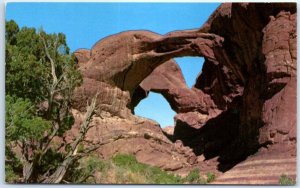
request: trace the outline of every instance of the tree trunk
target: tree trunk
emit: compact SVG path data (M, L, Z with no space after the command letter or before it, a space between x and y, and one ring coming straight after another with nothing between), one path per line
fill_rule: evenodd
M30 162L25 161L23 167L23 179L24 183L29 183L32 176L33 168L33 163L28 163Z
M72 164L75 158L75 156L70 156L66 158L63 162L49 178L45 179L42 183L48 183L46 184L56 183L60 183L62 180L67 171L68 167Z

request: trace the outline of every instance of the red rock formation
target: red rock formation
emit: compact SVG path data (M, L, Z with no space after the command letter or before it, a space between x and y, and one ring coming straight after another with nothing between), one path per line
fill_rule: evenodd
M284 101L277 101L276 96L280 92L284 92L283 87L296 89L293 71L286 69L285 65L287 60L292 67L296 67L295 54L291 55L291 51L296 49L295 34L296 29L295 16L295 4L270 4L266 3L260 4L253 3L253 4L230 4L222 5L200 30L205 31L219 35L224 38L224 43L222 51L215 54L216 59L220 62L222 70L221 75L214 84L215 87L219 85L219 90L206 89L210 84L201 85L208 74L215 75L211 72L200 76L195 87L201 89L207 93L218 94L218 100L214 100L218 106L231 110L238 111L240 124L238 128L239 134L236 141L232 143L232 148L245 148L246 151L239 150L236 154L241 155L253 152L256 148L265 143L263 137L264 131L259 131L271 126L276 127L276 123L270 125L266 120L268 116L266 112L272 109L266 109L270 99L273 105L281 103L284 104L286 100L296 102L295 93L291 92L285 96ZM291 112L289 116L286 108L276 114L279 118L285 116L292 121L280 122L281 126L291 129L295 129L295 107L292 106ZM231 102L233 98L240 96L238 104ZM240 92L234 92L235 87ZM226 157L233 158L232 154ZM288 14L284 11L290 11ZM273 115L272 119L276 121ZM276 20L273 16L277 16Z
M141 89L142 89L147 93L150 91L160 93L164 96L169 103L172 109L177 113L195 111L199 111L204 113L208 113L209 108L208 108L210 100L211 102L209 95L205 95L201 90L195 90L188 88L186 84L183 76L181 71L179 67L174 60L169 60L155 69L146 79L144 79L140 85ZM138 99L134 100L139 100L143 99L142 97L138 98L138 96L133 96Z
M110 158L117 153L127 153L136 155L138 161L159 167L165 170L172 171L188 167L196 163L196 156L189 147L186 147L181 144L174 145L167 137L165 137L159 125L154 121L144 118L128 119L113 117L100 118L96 116L93 119L91 123L91 128L86 135L85 144L102 144L97 151L96 151L99 157L106 159ZM74 137L78 132L81 123L84 117L84 113L83 113L74 109L72 112L75 118L75 123L71 130L64 135L66 141L71 142Z
M263 114L264 127L260 129L260 135L259 139L261 143L281 143L285 142L288 143L293 142L296 138L296 63L297 59L296 54L296 14L292 14L289 12L282 11L275 16L270 17L270 21L264 29L263 48L263 53L265 56L265 63L267 70L267 90L269 94L263 106L262 112Z
M190 166L197 162L197 158L192 150L182 145L174 146L172 142L168 141L159 127L155 128L154 123L148 120L146 121L136 117L131 114L136 96L136 91L140 90L142 95L148 93L142 87L147 87L147 83L139 85L141 81L149 75L156 67L165 62L167 62L164 66L168 71L170 67L182 77L172 77L169 85L172 95L178 95L178 98L169 98L172 105L178 112L196 109L203 112L207 111L203 97L209 98L209 96L202 96L204 92L198 91L192 91L187 88L180 70L174 61L169 59L172 57L190 55L205 55L214 62L214 57L209 52L215 47L220 47L222 39L215 35L205 34L193 31L184 31L171 33L163 37L153 33L145 31L130 31L108 37L98 42L93 48L90 53L90 59L86 61L88 57L88 51L78 50L74 54L79 64L79 68L83 75L83 85L76 89L74 100L74 106L77 110L81 111L76 119L80 122L80 116L85 110L86 102L98 92L100 93L98 99L98 106L96 114L102 118L98 123L95 123L95 128L90 130L87 137L90 143L100 142L104 143L98 151L99 154L105 158L110 157L117 152L121 152L132 153L136 155L138 160L142 162L158 166L167 170L175 170ZM70 139L75 131L71 131L66 137ZM200 100L193 102L191 99L191 95ZM173 84L176 79L181 86ZM163 79L167 82L167 77L160 77ZM72 130L77 130L75 125ZM157 85L157 91L161 91ZM136 123L141 121L147 123ZM178 87L173 90L174 86ZM166 140L162 143L163 138ZM163 83L162 87L166 87ZM130 134L134 131L134 135Z
M290 178L296 179L296 157L291 157L283 153L279 152L275 153L271 153L269 151L257 154L253 156L248 157L247 160L242 162L238 164L230 170L221 175L219 175L213 183L216 184L243 184L250 185L248 184L265 185L278 185L281 176L284 175L288 176Z
M174 57L187 56L204 56L213 61L215 61L212 51L212 49L220 47L223 39L214 34L201 33L194 30L190 31L184 31L171 33L165 36L160 36L157 34L147 31L134 31L124 32L110 36L97 42L91 50L91 56L88 62L79 67L83 75L83 85L77 89L76 95L74 98L74 106L80 110L86 105L82 103L90 98L98 91L101 91L98 100L99 108L98 112L114 115L121 117L129 117L131 114L128 108L132 107L131 101L135 91L140 87L139 84L158 66ZM205 109L205 105L198 103L199 109ZM74 56L81 54L78 50ZM89 87L91 83L94 87Z
M135 153L140 161L159 166L166 162L157 156L162 156L169 160L171 153L175 152L179 159L175 166L162 168L175 170L186 163L192 164L197 163L197 159L191 152L200 156L204 155L206 160L218 158L218 170L227 171L243 159L256 152L257 158L249 158L249 161L262 160L273 160L278 153L285 152L284 158L295 157L296 149L296 12L296 3L225 3L220 6L200 29L196 30L176 31L163 36L147 31L129 31L110 36L96 43L89 55L88 51L77 51L75 55L79 62L84 79L83 85L77 89L74 99L74 108L83 111L86 103L95 93L99 91L97 115L104 118L101 124L107 126L105 131L113 131L121 127L128 132L133 129L139 132L153 123L140 124L138 129L131 126L140 119L132 115L135 106L151 91L162 94L177 113L175 117L176 123L174 133L171 137L177 144L166 142L162 143L155 139L152 145L142 137L124 138L121 143L115 142L109 143L107 147L103 147L98 151L105 156L110 156L109 152L128 152ZM192 89L187 88L180 69L172 58L183 56L201 56L205 58L203 69ZM133 152L134 148L121 147L127 143L143 143L138 152ZM154 129L148 129L154 134L163 137L163 133L158 126ZM122 123L105 123L105 119L117 122L120 117ZM92 137L98 141L103 135ZM226 181L226 172L220 182ZM278 163L280 170L287 168ZM193 149L183 149L186 145ZM176 149L171 151L167 147ZM155 151L148 147L156 148Z
M79 66L81 66L83 64L88 62L90 58L90 50L86 49L79 49L77 50L73 53L75 56L77 60Z

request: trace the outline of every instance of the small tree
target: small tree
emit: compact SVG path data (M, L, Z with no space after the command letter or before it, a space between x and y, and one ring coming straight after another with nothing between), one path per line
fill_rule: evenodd
M7 176L6 180L9 181L8 174L12 174L11 182L39 183L61 183L66 173L75 162L83 156L97 148L97 146L93 146L80 153L77 152L78 145L83 141L87 131L90 127L90 123L96 106L96 95L87 107L87 111L84 119L81 125L80 132L72 143L66 148L66 143L62 143L59 150L54 150L52 146L54 136L62 136L74 123L74 119L70 111L72 104L72 98L74 89L81 84L82 79L80 73L76 70L74 58L69 53L69 49L66 44L66 37L62 34L46 34L42 29L37 32L32 28L24 28L20 29L14 21L10 21L6 23L6 164Z

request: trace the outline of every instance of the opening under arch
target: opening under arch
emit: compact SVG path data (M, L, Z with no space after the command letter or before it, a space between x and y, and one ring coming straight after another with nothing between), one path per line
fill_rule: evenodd
M144 99L136 106L134 110L136 115L151 119L157 121L161 126L163 128L167 126L174 126L174 116L177 114L171 108L169 104L165 98L160 94L155 93L153 92L149 92L149 95Z
M198 76L202 71L202 69L204 62L204 58L202 57L194 57L189 56L185 57L175 58L175 60L181 69L183 75L187 85L190 88L192 88L195 83Z
M148 96L139 103L134 109L135 115L141 116L147 118L157 121L161 126L163 128L167 126L174 126L174 116L177 114L172 109L170 105L165 98L161 95L153 92L149 92ZM180 68L187 85L191 89L195 83L198 76L201 73L204 62L204 58L200 57L191 57L190 56L186 57L174 58Z

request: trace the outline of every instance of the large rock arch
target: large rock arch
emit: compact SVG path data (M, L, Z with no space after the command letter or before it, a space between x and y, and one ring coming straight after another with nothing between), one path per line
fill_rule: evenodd
M81 97L90 97L97 89L101 90L102 86L106 88L110 94L106 94L102 88L104 98L102 97L100 92L99 104L103 106L102 111L111 112L121 117L125 117L130 115L128 109L133 106L131 103L132 97L142 81L152 73L154 69L165 62L172 61L170 58L186 56L202 56L212 61L216 61L213 55L215 49L222 47L222 38L214 34L202 33L197 30L192 30L188 31L176 31L163 36L147 31L129 31L110 36L101 40L94 45L90 52L90 56L88 62L85 57L85 63L79 62L81 71L84 76L84 83L77 91L76 102L75 106L79 108L84 107ZM74 53L79 61L86 51L80 50ZM119 113L114 109L117 104L119 109ZM121 100L115 101L117 94ZM87 86L93 83L93 88Z
M78 88L74 99L74 107L83 112L87 100L100 90L98 101L99 106L98 115L102 117L116 117L129 120L134 118L132 111L139 101L144 98L149 91L161 93L168 101L173 109L177 112L175 129L173 139L182 141L184 145L190 146L197 155L204 154L207 159L218 156L221 163L232 163L232 166L219 166L219 170L226 170L255 152L267 153L273 156L284 151L285 157L295 156L296 148L296 40L296 4L290 3L226 3L221 5L201 28L196 30L176 31L162 36L149 31L129 31L110 36L96 43L91 51L79 50L75 52L84 79L82 86ZM184 56L201 56L205 58L202 74L198 77L195 85L191 90L183 83L180 76L181 72L172 58Z

